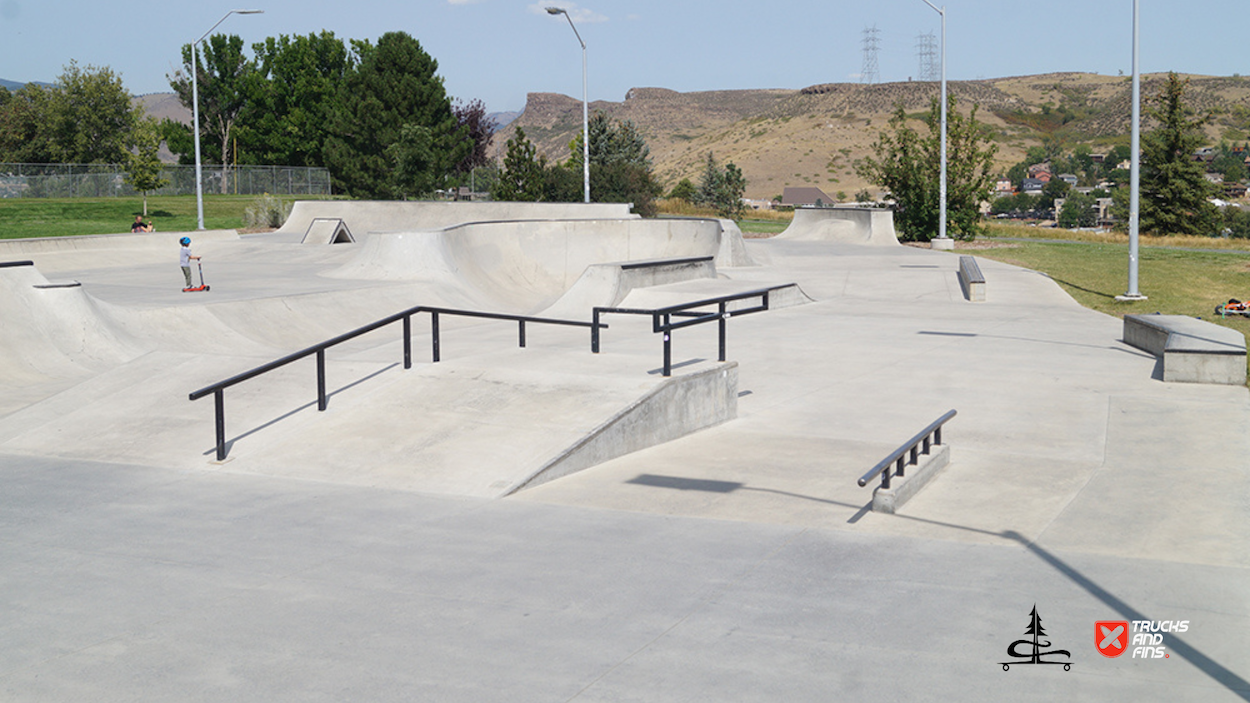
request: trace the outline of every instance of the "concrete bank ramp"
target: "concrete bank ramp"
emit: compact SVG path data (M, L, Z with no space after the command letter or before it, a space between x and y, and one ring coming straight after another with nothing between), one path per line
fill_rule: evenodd
M470 222L510 220L543 220L638 217L629 213L629 204L595 203L516 203L508 202L360 201L316 200L312 201L296 201L286 221L274 234L305 236L316 219L338 219L357 239L370 232L388 232L439 229Z
M476 497L500 497L735 418L737 410L737 365L715 364L667 379L641 371L647 362L637 358L535 349L512 351L399 369L394 363L365 359L332 359L327 368L331 402L325 413L315 410L315 386L307 365L292 365L225 391L226 435L230 453L226 464L213 464L214 410L212 399L188 402L187 391L260 363L262 359L216 357L160 352L145 355L9 416L0 427L0 452L126 463L158 467L250 473Z
M355 259L326 275L339 278L436 281L471 291L481 304L497 310L513 312L534 312L550 307L580 279L588 268L598 264L732 255L732 249L724 247L725 230L716 219L647 220L632 218L628 219L479 222L430 231L373 234L362 244Z
M799 208L795 210L792 224L775 238L806 241L829 241L876 246L900 246L893 224L893 212L889 209L837 207L833 208Z
M0 336L0 381L9 382L22 379L75 377L85 371L102 370L142 354L142 345L115 322L108 306L86 293L76 281L49 281L33 264L26 262L8 262L0 266L0 318L3 322L3 332Z

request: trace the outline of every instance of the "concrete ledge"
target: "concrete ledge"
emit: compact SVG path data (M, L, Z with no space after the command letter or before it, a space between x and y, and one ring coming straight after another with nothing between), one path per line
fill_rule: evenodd
M934 478L949 464L950 454L950 444L933 445L929 455L920 454L917 465L906 467L904 477L891 477L891 489L884 489L879 486L873 492L872 511L893 514ZM893 471L893 467L887 470Z
M179 238L189 236L197 244L209 241L237 241L239 237L236 229L181 232L127 233L92 235L76 235L0 240L0 258L23 255L105 249L139 249L156 248L177 250Z
M1244 335L1234 330L1183 315L1125 315L1122 338L1125 343L1153 354L1163 361L1163 381L1178 382L1244 385L1247 379L1246 370L1247 355Z
M985 290L986 286L985 278L973 256L960 256L958 275L963 293L966 299L973 302L982 302L986 300Z
M507 495L560 478L626 454L669 441L736 418L738 393L738 366L736 362L728 362L700 372L670 378L609 419L526 478L503 493Z

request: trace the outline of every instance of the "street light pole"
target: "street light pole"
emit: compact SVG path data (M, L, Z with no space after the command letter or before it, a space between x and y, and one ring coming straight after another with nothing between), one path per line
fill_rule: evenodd
M232 14L261 14L264 10L231 10L198 39L192 45L192 62L191 73L193 88L193 127L195 158L195 170L197 205L197 230L205 230L203 205L201 149L200 145L198 105L198 61L197 46L223 22Z
M546 11L552 15L564 14L569 23L582 49L583 87L583 165L584 187L584 203L590 203L589 155L588 115L587 78L587 55L586 44L581 38L566 9L555 7L547 7Z
M947 237L947 93L946 52L946 23L945 6L939 8L928 0L922 0L939 14L941 18L941 45L940 68L941 73L940 106L940 191L939 234L935 247L932 241L931 246L938 249L953 249L953 242Z
M1133 0L1132 29L1132 105L1129 227L1129 256L1128 289L1126 293L1115 298L1122 301L1135 301L1148 299L1138 291L1139 231L1140 142L1140 84L1139 61L1139 0Z

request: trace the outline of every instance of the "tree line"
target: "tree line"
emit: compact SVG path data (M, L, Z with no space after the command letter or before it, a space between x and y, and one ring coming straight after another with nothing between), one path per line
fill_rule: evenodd
M1206 142L1203 128L1211 119L1188 106L1183 96L1188 82L1172 72L1160 92L1147 100L1145 113L1151 128L1142 134L1139 226L1142 233L1213 235L1226 230L1237 236L1250 236L1250 216L1235 207L1221 210L1210 201L1221 194L1221 187L1205 178L1206 164L1195 160L1194 152ZM940 134L938 100L934 100L923 119L924 133L912 127L903 108L898 106L887 127L872 145L872 154L856 162L856 173L883 188L896 205L896 221L904 240L927 241L938 234ZM1049 161L1053 173L1071 173L1090 186L1110 182L1110 190L1079 192L1057 177L1050 180L1039 195L1017 194L999 199L991 205L993 212L1037 214L1052 207L1056 199L1065 198L1060 226L1093 225L1097 197L1113 197L1112 213L1119 229L1128 226L1128 171L1118 166L1132 155L1128 146L1115 146L1100 164L1094 160L1088 146L1079 146L1067 153L1059 143L1049 140L1027 152L1026 158L1004 174L1015 183L1024 178L1030 165ZM956 238L971 239L982 230L980 204L989 200L994 186L993 158L997 150L974 105L966 116L955 109L958 101L950 95L948 114L948 230ZM1212 167L1230 181L1246 176L1244 164L1228 145L1220 145Z
M192 109L192 69L198 91L202 163L327 167L337 191L354 197L386 199L419 196L466 181L471 170L489 163L488 149L494 129L480 100L452 101L437 73L438 63L406 32L386 33L375 43L365 40L342 41L329 31L303 36L281 36L251 45L253 56L247 56L240 36L215 34L202 42L193 56L190 43L182 48L182 67L167 78L183 105ZM0 90L0 162L125 164L163 139L182 164L195 162L192 127L167 119L158 123L133 104L119 76L109 68L81 67L72 60L51 88L29 83L17 91Z

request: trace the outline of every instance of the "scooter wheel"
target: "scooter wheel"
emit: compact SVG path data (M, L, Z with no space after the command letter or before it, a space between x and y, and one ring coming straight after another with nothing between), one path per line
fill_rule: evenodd
M204 288L204 289L206 292L212 289L211 288L211 287L206 285Z

